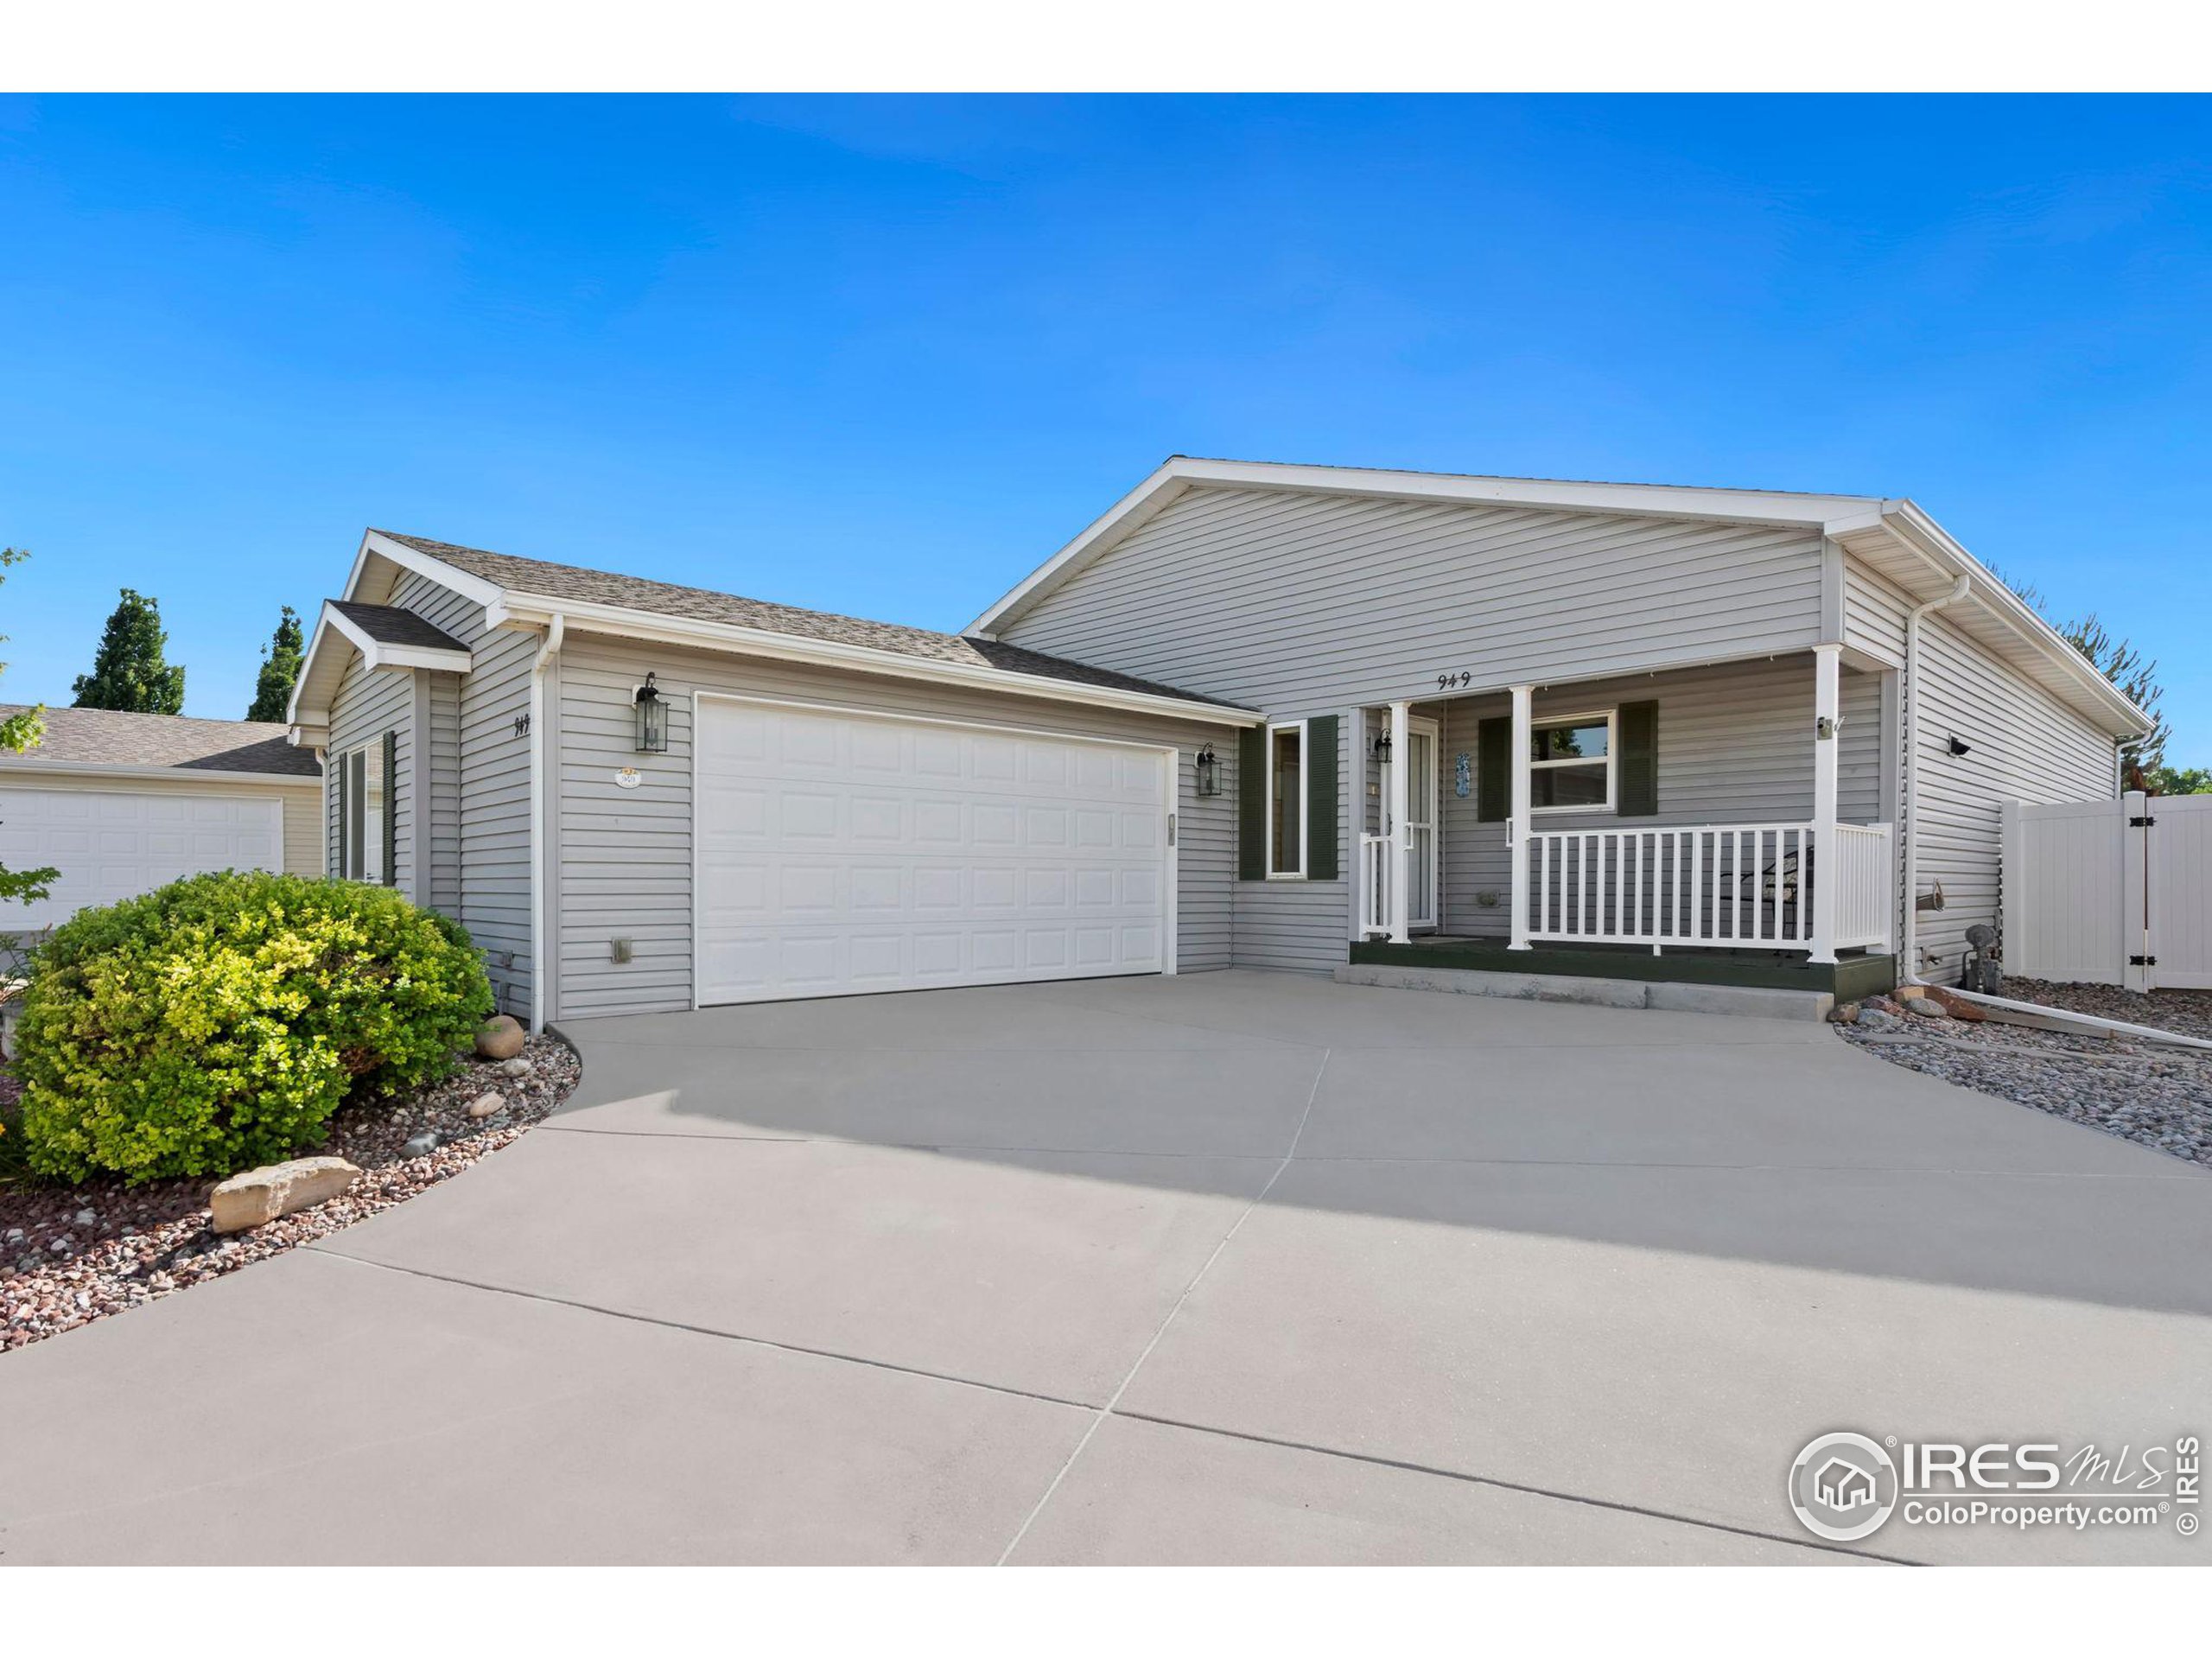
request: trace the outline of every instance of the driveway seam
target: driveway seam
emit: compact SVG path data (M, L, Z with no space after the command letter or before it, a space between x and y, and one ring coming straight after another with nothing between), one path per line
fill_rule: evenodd
M1926 1564L1906 1557L1850 1548L1823 1541L1614 1500L1426 1464L1180 1420L1135 1410L1124 1410L1116 1414L1128 1420L1491 1488L1644 1516L1670 1522L1901 1567Z
M372 1269L685 1332L785 1353L854 1364L887 1372L1084 1411L1099 1409L1090 1402L836 1351L785 1342L611 1306L381 1262L352 1255L315 1242L299 1248L325 1257Z
M1295 1158L1299 1141L1309 1120L1332 1051L1323 1049L1306 1106L1287 1150L1265 1185L1239 1214L1188 1282L1104 1406L1101 1408L999 1557L996 1565L1004 1566L1050 1502L1104 1421L1112 1414L1124 1393L1200 1282Z

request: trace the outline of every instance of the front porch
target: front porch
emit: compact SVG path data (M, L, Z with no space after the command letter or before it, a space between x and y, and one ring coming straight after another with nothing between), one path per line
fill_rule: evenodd
M1894 688L1881 673L1844 664L1839 647L1751 662L1710 664L1607 681L1516 686L1451 697L1368 705L1353 720L1356 849L1350 964L1802 991L1847 1000L1895 985Z

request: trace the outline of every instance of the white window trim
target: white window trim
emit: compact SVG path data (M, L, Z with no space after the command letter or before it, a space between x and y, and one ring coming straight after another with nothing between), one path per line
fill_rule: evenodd
M366 853L373 836L383 857L381 811L372 821L368 812L365 782L358 799L350 773L354 758L360 759L362 776L365 781L372 752L377 753L381 766L382 732L367 741L333 753L327 763L340 783L337 786L340 801L338 879L373 886L397 887L395 874L385 870L374 876L368 874ZM359 844L349 844L356 817L359 822ZM395 779L387 776L381 781L387 796L396 786ZM353 874L357 852L361 873Z
M1590 725L1602 721L1606 727L1605 797L1603 803L1529 807L1531 817L1582 814L1617 815L1618 707L1560 715L1544 715L1531 719L1531 741L1536 733L1563 726ZM1529 759L1526 763L1532 772L1593 764L1591 757L1573 757L1540 761Z
M1309 763L1308 721L1301 720L1268 723L1264 728L1262 784L1265 814L1263 833L1263 866L1265 880L1279 881L1306 880L1310 865L1311 795L1312 773ZM1289 730L1298 734L1300 798L1298 806L1300 815L1299 859L1295 871L1278 871L1274 868L1275 829L1275 736Z

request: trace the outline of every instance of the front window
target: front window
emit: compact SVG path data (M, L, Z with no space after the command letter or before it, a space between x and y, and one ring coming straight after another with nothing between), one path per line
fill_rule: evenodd
M344 753L340 760L342 797L340 873L347 879L386 886L391 880L387 855L387 823L391 798L385 762L385 743L380 741Z
M1269 727L1267 734L1268 822L1267 840L1269 878L1294 878L1305 875L1307 809L1305 722Z
M1537 721L1532 728L1530 799L1534 811L1605 811L1613 810L1613 712L1610 711Z

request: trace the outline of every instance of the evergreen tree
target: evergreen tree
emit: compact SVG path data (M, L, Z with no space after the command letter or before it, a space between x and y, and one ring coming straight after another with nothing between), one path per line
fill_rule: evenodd
M280 722L285 719L289 701L302 664L303 645L302 625L291 607L284 606L271 643L264 647L254 698L245 717L247 721Z
M185 667L168 664L163 655L168 639L161 625L157 601L124 588L117 607L107 620L91 673L74 680L75 707L168 715L180 715L184 702Z

